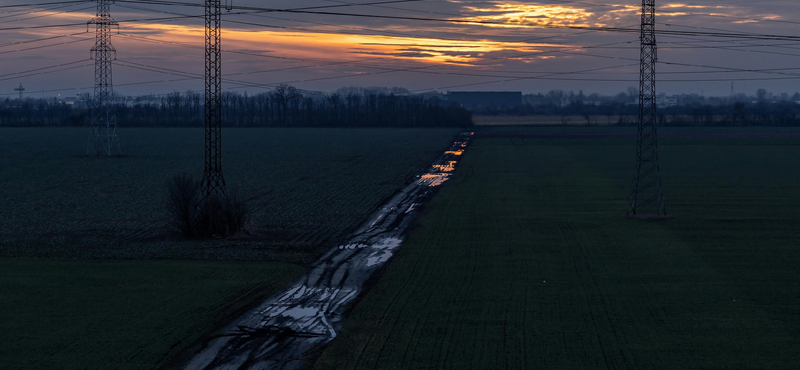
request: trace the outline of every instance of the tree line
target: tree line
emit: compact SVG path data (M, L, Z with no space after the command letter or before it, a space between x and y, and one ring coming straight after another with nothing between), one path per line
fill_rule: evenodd
M222 93L223 126L229 127L472 127L472 114L464 108L451 104L437 97L409 96L383 92L369 93L352 89L330 94L305 94L290 85L281 85L271 91L255 95L226 92ZM160 96L146 96L133 99L114 99L113 110L119 125L126 127L202 127L204 123L204 100L202 94L191 92L176 92ZM0 104L0 126L77 126L88 125L90 108L76 104L70 105L56 102L51 99L33 99L29 98L21 101L7 99Z
M675 100L668 105L663 105L658 108L658 120L661 125L678 126L800 126L800 93L790 94L774 94L760 88L754 95L740 94L723 97L707 97L696 94L683 94L671 97ZM473 114L496 116L500 115L517 116L540 115L570 117L580 116L588 124L636 125L638 113L638 89L630 87L627 91L611 96L604 96L597 94L585 95L582 91L577 93L554 90L544 94L531 94L523 96L523 104L515 107L484 107L472 110Z

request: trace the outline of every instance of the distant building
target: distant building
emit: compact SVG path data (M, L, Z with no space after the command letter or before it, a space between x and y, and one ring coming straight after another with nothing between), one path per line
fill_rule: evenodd
M416 94L415 95L426 99L437 98L441 99L445 99L446 97L445 95L435 90L431 90L433 91L424 92Z
M328 96L328 94L323 92L314 91L306 90L298 90L299 93L305 97L310 98L311 98L316 101L320 101L325 100Z
M678 105L678 97L674 95L672 96L668 96L664 94L663 94L656 96L656 103L657 107L673 107Z
M484 107L504 107L508 108L522 105L522 92L448 92L447 97L448 101L457 103L468 109Z

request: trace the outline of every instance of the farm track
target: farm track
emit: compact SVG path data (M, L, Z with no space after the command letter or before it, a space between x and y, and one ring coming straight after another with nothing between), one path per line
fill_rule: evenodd
M324 255L306 275L282 293L274 296L238 319L205 346L187 365L185 369L296 369L304 366L307 354L332 340L343 326L344 314L349 304L361 294L363 286L373 273L386 264L404 241L405 235L419 214L420 206L426 203L441 184L448 180L472 134L463 132L449 149L438 158L426 172L418 176L416 180L397 193L341 244Z

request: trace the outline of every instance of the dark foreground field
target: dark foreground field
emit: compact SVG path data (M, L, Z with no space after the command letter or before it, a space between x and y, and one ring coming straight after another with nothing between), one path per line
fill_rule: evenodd
M255 303L266 298L293 280L301 270L300 266L277 263L146 261L79 261L0 259L0 360L0 369L152 369L165 364L196 341L211 335Z
M241 194L250 200L253 234L217 241L184 241L168 226L169 220L162 203L167 179L180 171L202 174L203 131L198 129L121 129L124 154L121 158L83 158L87 129L0 129L0 363L0 369L153 369L230 322L244 309L252 307L299 276L303 266L361 222L387 198L414 178L450 145L458 130L262 129L224 130L225 150L224 169L228 185L241 187ZM179 260L254 260L275 262L174 261Z
M529 135L505 135L481 130L453 177L426 209L420 225L375 286L354 309L342 332L317 360L314 369L796 369L800 361L800 246L800 139L680 139L661 140L662 175L670 214L679 218L665 221L624 220L633 165L634 143L627 139L536 139L537 129L512 129ZM573 137L581 131L545 130Z

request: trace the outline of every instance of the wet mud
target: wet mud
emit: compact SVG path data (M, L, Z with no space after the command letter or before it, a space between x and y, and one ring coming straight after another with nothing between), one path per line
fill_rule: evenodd
M401 190L379 209L343 243L327 252L304 277L278 295L272 297L236 320L219 335L208 341L203 349L187 364L186 369L296 369L305 366L306 354L317 349L335 338L342 327L347 306L360 294L364 284L372 274L387 263L402 244L406 234L419 213L420 206L429 200L435 190L450 178L473 133L461 133L447 151L440 156L425 173L418 175L416 180Z

